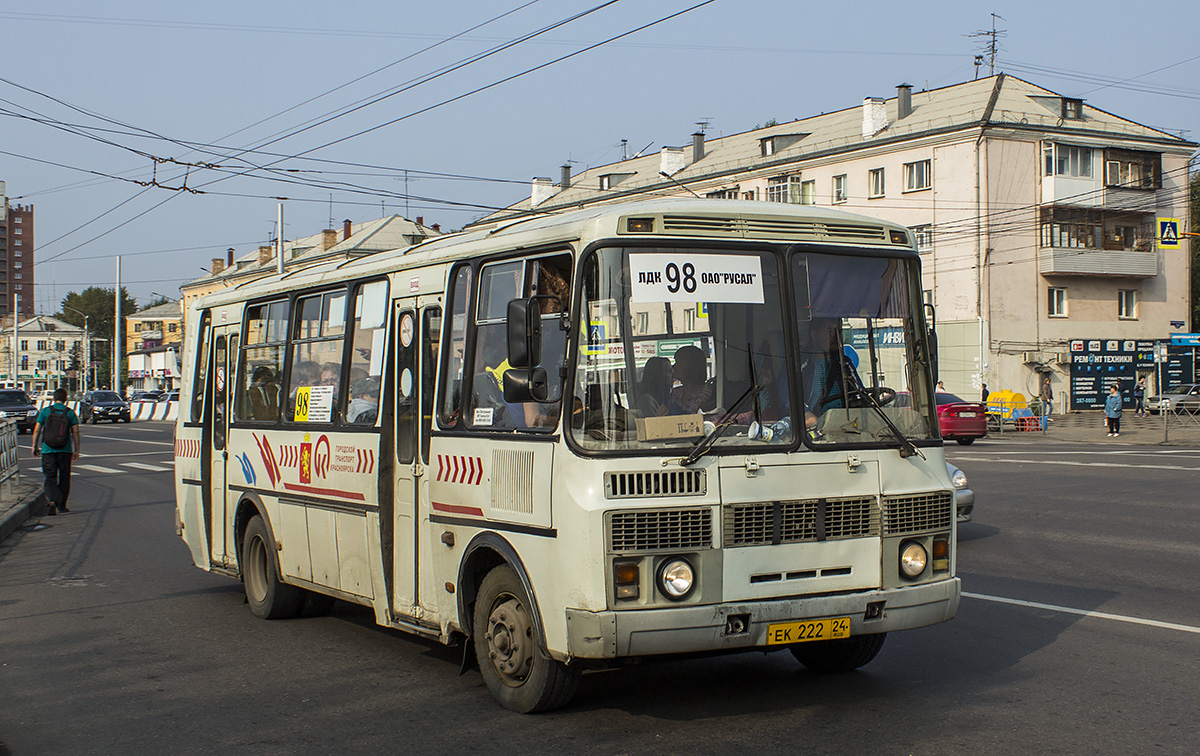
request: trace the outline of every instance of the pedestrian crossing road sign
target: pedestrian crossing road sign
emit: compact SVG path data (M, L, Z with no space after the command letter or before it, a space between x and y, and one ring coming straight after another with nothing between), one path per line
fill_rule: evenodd
M1158 227L1159 249L1179 249L1180 245L1180 233L1179 228L1180 224L1179 219L1160 217L1157 219Z

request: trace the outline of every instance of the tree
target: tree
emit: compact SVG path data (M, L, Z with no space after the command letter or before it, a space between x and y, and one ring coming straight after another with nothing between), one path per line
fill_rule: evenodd
M162 295L159 295L144 306L138 309L141 311L147 310L158 306L167 304L174 300Z
M90 287L81 292L70 292L62 299L60 312L55 314L56 318L81 328L85 325L85 315L93 345L91 352L93 362L96 366L95 386L112 386L112 343L114 334L115 298L113 288ZM138 311L136 300L122 287L122 318ZM124 366L124 344L119 344L120 365ZM123 322L122 327L122 341L125 337Z

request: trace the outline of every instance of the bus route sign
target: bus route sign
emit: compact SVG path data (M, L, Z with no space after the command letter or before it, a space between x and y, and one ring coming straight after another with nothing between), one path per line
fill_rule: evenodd
M631 283L631 300L638 303L685 302L762 304L764 300L761 259L756 255L684 254L630 253L629 260Z

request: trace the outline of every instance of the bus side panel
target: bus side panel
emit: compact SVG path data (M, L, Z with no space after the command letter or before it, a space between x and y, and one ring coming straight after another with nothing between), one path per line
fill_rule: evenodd
M204 534L202 495L203 490L200 454L202 432L200 427L184 427L182 418L176 426L176 436L174 445L177 515L181 529L180 534L190 551L195 565L208 570L210 565L208 555L209 547ZM181 401L181 414L185 412L188 405Z

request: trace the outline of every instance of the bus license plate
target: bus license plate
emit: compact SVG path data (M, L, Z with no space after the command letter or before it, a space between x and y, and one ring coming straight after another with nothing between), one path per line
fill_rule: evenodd
M846 638L850 636L850 617L845 617L771 624L768 626L767 645L790 644L800 642Z

